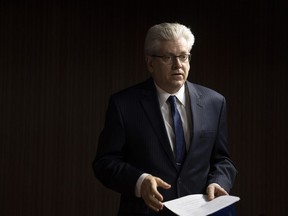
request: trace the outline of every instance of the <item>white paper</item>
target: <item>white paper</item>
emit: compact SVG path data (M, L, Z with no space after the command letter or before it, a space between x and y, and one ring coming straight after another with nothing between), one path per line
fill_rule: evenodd
M221 209L226 207L240 200L240 198L236 196L226 195L217 197L211 201L207 201L207 195L199 194L195 194L193 195L189 195L176 199L168 201L163 203L165 206L176 214L180 216L205 216L209 214L211 214L220 210Z

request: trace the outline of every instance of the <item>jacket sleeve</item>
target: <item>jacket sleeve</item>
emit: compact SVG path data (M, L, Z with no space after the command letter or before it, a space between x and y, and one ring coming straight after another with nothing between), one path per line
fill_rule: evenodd
M230 158L229 153L227 137L227 122L226 101L224 97L223 97L221 109L219 115L219 120L217 133L215 142L211 157L211 163L210 170L208 178L208 184L213 183L218 183L222 187L228 192L230 191L234 182L236 175L237 171L234 164Z
M142 172L129 164L125 160L125 126L121 115L121 111L117 104L116 99L112 96L109 101L108 108L106 114L104 127L99 137L98 146L96 156L93 162L93 167L94 173L96 177L103 185L109 188L122 194L129 194L130 196L135 193L135 187L136 183Z

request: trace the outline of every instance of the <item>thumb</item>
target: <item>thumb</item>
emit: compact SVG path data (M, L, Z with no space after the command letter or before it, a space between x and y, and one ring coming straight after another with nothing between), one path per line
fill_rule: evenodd
M165 189L169 189L171 186L171 185L159 178L156 178L156 180L157 186Z

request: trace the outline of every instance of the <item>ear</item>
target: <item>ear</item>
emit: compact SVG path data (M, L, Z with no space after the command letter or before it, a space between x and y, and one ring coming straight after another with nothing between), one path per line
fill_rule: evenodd
M150 56L146 56L145 58L148 71L151 73L154 71L154 62L152 57Z

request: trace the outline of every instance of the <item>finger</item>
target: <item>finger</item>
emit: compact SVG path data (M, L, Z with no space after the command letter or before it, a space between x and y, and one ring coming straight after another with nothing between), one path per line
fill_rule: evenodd
M159 200L159 195L157 189L157 184L154 176L147 176L149 177L145 178L142 184L141 189L141 195L147 206L149 206L152 210L157 211L162 208L162 205ZM156 197L155 195L156 193Z
M158 211L163 208L163 205L161 201L156 198L156 196L151 193L144 193L142 197L145 202L149 207L155 211Z
M228 194L224 188L220 187L221 188L217 187L215 193L216 197L224 195L228 195Z
M212 200L216 197L214 195L215 187L211 185L210 184L207 188L207 194L208 200Z
M159 192L158 193L157 187L170 188L171 186L167 183L162 180L162 179L149 175L144 180L141 186L141 195L143 199L148 206L155 211L159 211L159 210L163 209L163 203L162 205L163 197Z
M162 196L159 192L157 188L160 187L166 189L168 189L172 186L161 179L157 177L151 176L147 176L144 180L142 184L141 189L142 194L147 194L147 197L149 197L149 195L151 200L151 196L154 196L160 201L163 201L163 197Z
M225 189L220 186L220 185L213 183L211 184L207 187L207 190L208 200L211 200L215 198L216 197L224 195L228 195L228 194Z
M163 204L157 197L156 199L156 195L153 195L150 200L149 204L151 205L152 209L156 210L157 211L162 210L163 208Z
M161 179L159 178L155 178L157 186L154 188L153 189L153 194L157 200L158 199L159 201L163 201L163 197L159 192L157 189L157 187L160 187L166 189L168 189L172 186Z

